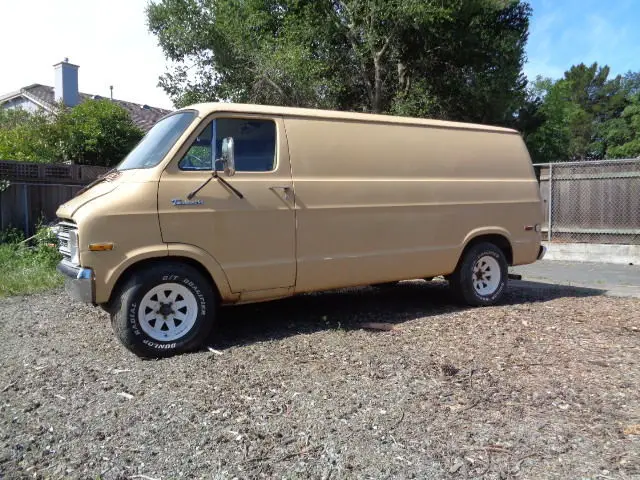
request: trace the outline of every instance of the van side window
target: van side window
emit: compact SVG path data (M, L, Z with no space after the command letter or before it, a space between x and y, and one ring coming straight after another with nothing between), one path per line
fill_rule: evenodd
M211 143L213 128L213 122L210 122L206 127L194 141L184 156L179 163L179 168L183 170L195 171L202 170L212 171L212 147Z
M276 126L273 120L228 118L218 118L216 125L216 151L220 153L223 139L227 137L233 137L234 143L236 171L265 172L274 170L276 153Z
M273 120L227 118L219 118L213 122L209 123L196 139L179 163L179 169L191 171L212 170L212 149L211 140L214 130L216 139L215 148L216 159L220 156L223 138L233 137L234 141L235 165L236 171L259 172L273 171L275 167L276 147L276 126Z

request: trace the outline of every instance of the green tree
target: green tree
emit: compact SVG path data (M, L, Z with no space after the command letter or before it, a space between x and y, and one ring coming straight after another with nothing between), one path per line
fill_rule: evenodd
M631 110L624 114L630 106L632 93L638 88L637 77L631 74L609 78L610 70L608 66L599 67L596 62L589 66L582 64L573 66L565 72L564 77L556 81L538 78L530 88L529 97L543 99L538 112L543 118L542 123L526 138L528 146L536 162L600 159L610 155L611 149L630 141L634 138L633 121L624 119L623 114L630 119L634 116Z
M0 109L0 160L28 161L45 163L54 162L58 154L56 143L56 129L51 116L41 111L31 113L21 109Z
M88 100L72 108L57 105L56 113L47 113L43 111L29 112L22 110L0 110L0 159L46 163L69 161L75 163L102 166L111 166L117 164L133 147L144 133L131 120L126 110L108 100Z
M200 101L235 101L413 115L507 124L523 102L526 83L521 74L530 10L528 3L511 0L154 0L147 7L148 25L166 55L175 65L160 79L160 84L178 106Z
M112 166L120 162L143 136L143 132L134 124L126 110L109 100L102 99L86 101L72 108L61 108L56 120L55 129L56 129L59 158L78 164L101 166Z
M640 91L631 98L630 103L623 112L620 118L610 124L607 133L609 136L611 146L607 149L607 156L611 158L633 158L640 157Z
M543 78L539 76L530 88L529 94L531 99L540 102L537 113L543 120L525 139L534 162L564 161L568 159L572 134L568 119L572 114L573 105L566 100L569 94L567 83L562 81L555 82L549 78Z
M608 80L610 70L608 66L599 67L597 62L588 67L583 64L571 67L565 74L564 82L568 85L568 100L573 106L568 117L569 127L572 132L569 155L573 159L596 159L605 157L607 146L606 136L602 133L606 123L619 117L624 109L627 103L621 75Z

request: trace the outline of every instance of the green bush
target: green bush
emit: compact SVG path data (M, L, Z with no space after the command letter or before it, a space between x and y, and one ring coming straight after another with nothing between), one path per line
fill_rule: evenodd
M17 244L21 242L25 239L24 234L21 230L13 227L10 227L4 230L0 230L0 244Z
M143 136L144 132L133 123L128 112L122 107L108 100L87 100L72 108L59 104L55 114L50 114L40 111L31 113L20 109L0 110L0 158L13 160L46 163L69 161L76 164L103 166L113 166L120 162Z

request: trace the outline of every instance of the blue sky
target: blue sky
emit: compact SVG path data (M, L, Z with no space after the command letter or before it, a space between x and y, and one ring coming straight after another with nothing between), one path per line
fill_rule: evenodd
M571 65L581 63L589 64L596 62L609 65L613 74L623 74L629 70L640 71L640 0L528 0L533 9L527 52L528 61L524 70L530 80L534 80L537 74L554 78L560 78Z
M53 65L66 57L80 66L79 83L82 92L109 96L109 85L114 85L115 98L171 108L171 103L164 91L157 86L158 78L165 70L165 58L154 37L146 30L144 11L147 0L32 0L26 1L0 0L0 18L4 20L0 32L0 95L34 83L53 84ZM538 74L559 78L572 64L597 61L611 66L613 73L624 73L629 70L640 71L640 0L530 0L533 10L527 53L529 59L524 71L532 81Z

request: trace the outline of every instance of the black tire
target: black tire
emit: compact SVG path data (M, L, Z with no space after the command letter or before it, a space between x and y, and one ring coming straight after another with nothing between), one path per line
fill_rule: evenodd
M501 249L489 242L475 244L465 252L456 269L450 276L449 285L453 294L459 302L471 306L487 306L496 304L500 301L507 287L508 275L508 265L504 254ZM479 266L483 269L490 268L485 271L481 275L487 276L497 284L495 289L485 294L476 289L476 284L483 285L489 284L476 279L476 264L484 257L490 257L497 262L497 271L485 262L485 266ZM498 281L494 280L496 274L500 275Z
M120 341L128 350L141 357L160 358L191 351L199 347L210 334L216 323L217 313L217 299L210 282L194 268L188 265L174 262L168 262L151 266L135 272L130 276L119 291L111 307L111 321L114 332ZM189 320L184 320L183 328L187 329L179 336L165 341L158 337L162 336L161 330L148 333L157 322L164 323L160 329L174 324L175 333L179 333L179 327L183 320L173 320L172 314L185 316L187 313ZM172 313L164 311L169 317L163 316L158 309L157 320L149 320L143 325L140 320L140 311L145 305L145 312L153 316L155 312L149 307L154 297L158 300L155 303L172 310ZM174 303L167 298L160 298L157 294L147 297L155 289L159 289L165 297L167 292L177 292ZM191 307L191 311L188 307L177 308L182 303ZM159 285L167 285L166 290ZM165 306L163 299L167 301Z

